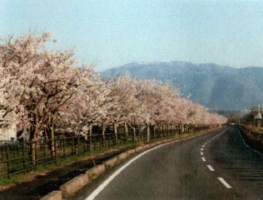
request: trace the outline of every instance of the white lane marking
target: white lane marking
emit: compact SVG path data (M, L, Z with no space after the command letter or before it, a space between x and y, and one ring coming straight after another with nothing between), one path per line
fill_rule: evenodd
M136 160L145 154L156 149L168 144L170 144L183 141L186 140L192 139L196 137L198 137L203 135L205 134L200 134L202 135L197 135L187 138L183 138L185 139L178 140L163 144L148 150L140 154L131 160L120 168L114 173L106 180L96 189L84 200L93 200L108 184L118 175L127 167Z
M232 188L222 177L218 177L219 180L225 187L229 189Z
M201 148L201 151L203 151L203 148Z
M258 151L253 149L254 152L258 153Z
M205 146L206 145L201 146L204 148Z
M161 146L162 146L164 145L160 145L160 146L158 146L152 149L146 151L140 154L131 160L119 169L113 174L105 181L95 190L85 199L87 200L93 200L107 185L118 175L128 166L136 160L145 154L148 153L148 152L160 147Z
M220 136L226 132L226 130L223 130L222 132L218 134L214 137L205 143L205 145L211 142L215 139ZM204 147L204 146L203 145L203 147Z
M199 153L202 155L203 155L203 152Z
M242 135L239 129L238 130L239 134L244 144L245 145L250 149L259 154L259 155L263 155L262 153L258 151L253 149L248 145L246 143L243 137L242 136Z
M205 163L206 161L205 157L202 157L202 159Z
M215 171L213 167L211 165L207 165L207 167L208 167L210 171Z

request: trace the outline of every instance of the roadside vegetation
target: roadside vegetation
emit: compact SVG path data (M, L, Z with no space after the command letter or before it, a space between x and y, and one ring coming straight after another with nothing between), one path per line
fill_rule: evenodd
M146 80L140 81L125 75L116 79L104 80L94 71L94 66L85 66L76 60L73 50L49 50L46 46L52 46L58 41L52 37L52 33L45 33L39 36L29 33L18 37L10 36L0 40L0 99L0 129L15 124L18 140L10 146L10 141L4 141L0 146L0 169L2 177L17 173L24 173L32 170L45 169L53 164L60 166L59 158L86 156L96 150L103 151L118 145L133 145L140 141L149 142L153 139L169 136L169 134L195 132L205 127L216 126L226 123L226 118L214 113L208 112L206 108L185 98L181 97L179 89L168 83L162 83L156 80ZM25 166L29 166L30 170Z
M205 127L204 129L196 132L192 131L190 132L186 132L182 134L177 133L173 134L168 134L164 136L151 139L149 142L143 140L132 142L119 144L111 147L107 147L95 150L93 150L80 154L58 159L56 163L55 162L44 165L40 165L36 166L31 170L23 172L25 173L13 174L8 178L7 176L0 178L0 190L3 190L16 184L29 181L33 179L37 176L40 175L44 176L53 171L65 168L65 166L75 165L80 162L86 161L92 159L92 166L99 164L94 159L99 156L102 157L108 153L113 152L120 153L125 150L135 148L135 147L153 143L159 141L170 139L177 140L187 138L192 136L197 135L203 134L212 130L216 127ZM108 155L107 158L111 158Z
M262 124L263 126L262 119L262 111L260 107L260 106L256 107L251 108L250 112L245 115L239 120L240 124L239 127L241 131L241 133L246 142L250 147L263 153L263 129Z
M250 147L263 153L263 128L261 127L255 127L247 125L240 125L239 128L240 126L241 133L246 142Z

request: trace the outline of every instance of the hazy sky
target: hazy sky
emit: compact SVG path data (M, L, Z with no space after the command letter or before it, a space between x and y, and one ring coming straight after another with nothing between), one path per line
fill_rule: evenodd
M239 67L255 65L263 67L263 1L222 0L218 1L208 0L197 0L193 1L187 0L0 0L0 37L5 37L9 34L18 35L29 31L38 33L42 33L48 30L52 31L59 42L57 44L61 48L75 48L77 58L82 62L88 64L97 63L97 71L108 68L114 67L131 62L178 61L187 61L197 63L213 62L218 64Z

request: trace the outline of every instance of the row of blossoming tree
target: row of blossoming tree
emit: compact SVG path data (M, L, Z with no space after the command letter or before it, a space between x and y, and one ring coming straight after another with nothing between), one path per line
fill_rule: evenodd
M11 36L6 39L1 39L0 50L0 108L3 113L0 120L8 120L16 123L18 131L22 130L26 130L31 141L35 141L40 133L45 137L51 139L55 137L56 130L61 130L73 132L76 134L91 135L93 126L100 126L102 131L101 134L105 140L105 134L106 128L110 125L114 127L114 132L117 138L117 131L119 126L123 126L126 134L131 130L135 131L136 126L139 124L147 129L147 138L149 141L149 128L150 126L160 130L168 127L172 128L176 125L190 124L194 125L201 124L222 124L226 122L225 118L221 116L207 112L205 108L186 99L181 97L179 91L175 89L169 84L163 84L157 81L151 80L138 81L127 75L118 78L114 80L103 80L98 74L94 73L94 66L80 66L75 57L73 51L68 51L48 50L46 44L56 42L53 38L51 33L46 33L40 36L32 34L27 34L16 38Z

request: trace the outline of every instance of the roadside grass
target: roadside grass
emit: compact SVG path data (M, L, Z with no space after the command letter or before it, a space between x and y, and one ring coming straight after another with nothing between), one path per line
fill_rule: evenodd
M139 143L137 142L128 142L125 144L120 144L116 146L112 146L111 148L103 148L99 150L95 150L89 151L83 154L70 156L68 157L63 158L59 158L57 159L57 163L52 163L44 165L39 165L35 167L30 171L24 173L18 174L10 175L10 177L1 177L0 180L0 192L1 190L1 186L3 189L3 187L20 183L24 181L28 181L32 179L36 176L40 174L44 174L51 171L61 168L62 168L73 163L83 160L88 159L92 156L95 156L100 154L109 152L115 150L120 150L124 148L134 147Z
M83 154L79 155L75 155L63 158L58 158L56 163L52 163L44 165L39 165L30 171L28 171L22 174L16 174L12 175L8 178L9 177L1 177L0 180L0 191L4 189L19 183L26 182L31 180L38 175L44 175L49 172L66 166L74 163L80 161L85 160L97 155L109 152L116 150L119 150L127 148L134 148L139 145L148 144L168 139L173 139L177 140L190 137L195 135L199 135L210 131L214 129L209 129L207 130L180 134L170 135L160 138L155 138L151 140L149 141L151 142L135 141L136 142L130 141L113 146L109 148L103 148L99 150L94 150L86 152Z
M263 153L263 133L262 128L260 128L249 126L240 126L239 128L243 137L243 138L245 141L251 148L256 150L262 153Z

